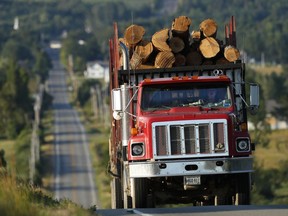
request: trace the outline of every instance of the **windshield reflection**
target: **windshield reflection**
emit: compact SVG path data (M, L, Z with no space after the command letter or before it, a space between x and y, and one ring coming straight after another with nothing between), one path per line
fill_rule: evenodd
M231 106L232 102L230 93L228 85L221 83L222 84L213 85L205 83L199 84L183 83L181 84L173 84L162 86L157 85L145 86L143 87L142 96L141 109L147 111L161 109L169 109L173 107L198 106L205 107L212 107L227 108Z

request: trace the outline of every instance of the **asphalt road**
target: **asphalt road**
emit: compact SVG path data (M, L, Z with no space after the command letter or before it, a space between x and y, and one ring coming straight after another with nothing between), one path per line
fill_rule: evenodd
M49 92L53 97L54 125L54 165L55 169L54 178L54 193L56 199L68 199L86 208L88 208L94 205L98 206L96 195L97 191L93 181L94 174L91 163L89 148L85 131L80 121L77 111L72 107L68 101L68 97L66 81L66 73L59 61L59 55L58 50L47 50L53 60L53 69L49 72L48 88Z
M100 210L96 211L97 216L137 216L193 216L288 216L288 206L254 206L203 206L175 208L166 208L144 209L125 209L107 210L109 209L104 210Z

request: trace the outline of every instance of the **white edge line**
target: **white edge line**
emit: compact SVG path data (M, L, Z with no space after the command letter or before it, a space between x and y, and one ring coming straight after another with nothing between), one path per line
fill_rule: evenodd
M87 156L86 165L88 169L89 167L89 174L88 172L89 178L89 182L90 186L93 190L91 192L92 200L93 204L97 205L96 193L95 195L96 188L94 184L93 175L92 176L93 171L92 166L90 155L90 153L87 146L88 144L87 140L86 139L85 131L83 126L79 119L78 113L76 112L75 111L76 117L78 120L81 132L83 144L84 145L84 149L85 153Z
M152 216L154 215L144 213L135 209L131 210L136 214L143 216Z
M58 112L56 112L55 115L56 119L55 120L55 142L56 160L56 170L55 187L55 195L56 199L60 200L60 190L59 192L60 186L60 169L61 171L60 157L59 138L59 127L57 123L58 121Z

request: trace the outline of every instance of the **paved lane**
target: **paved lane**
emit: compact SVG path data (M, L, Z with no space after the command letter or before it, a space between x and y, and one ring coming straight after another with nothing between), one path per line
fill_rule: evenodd
M50 50L49 53L53 60L53 68L50 72L49 76L48 85L49 92L53 97L54 125L54 137L55 143L54 147L55 151L54 161L55 173L54 186L55 198L60 199L69 199L78 204L86 208L88 208L94 205L98 205L96 197L97 192L93 180L94 173L92 168L87 139L84 128L80 121L78 114L68 102L68 98L66 80L66 74L59 62L59 55L57 50Z
M257 206L249 205L251 206L197 206L191 207L169 208L142 209L109 209L97 210L96 212L102 216L152 216L208 216L288 216L288 206L283 205Z

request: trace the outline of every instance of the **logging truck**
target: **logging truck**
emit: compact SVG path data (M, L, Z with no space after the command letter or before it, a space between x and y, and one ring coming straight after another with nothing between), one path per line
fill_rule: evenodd
M135 43L133 49L119 38L117 24L114 24L114 36L109 40L110 50L111 128L111 134L109 140L109 172L111 176L111 202L112 208L145 208L158 206L171 203L190 203L194 205L245 205L250 203L250 194L252 182L253 164L253 155L254 145L249 136L247 124L247 112L255 112L259 105L259 86L254 83L245 83L245 64L238 59L221 63L205 64L189 65L175 66L175 60L166 66L142 67L132 68L133 54L139 41ZM235 47L235 28L231 20L227 33L227 45ZM246 88L249 93L250 100L246 101ZM162 61L168 61L166 56Z

